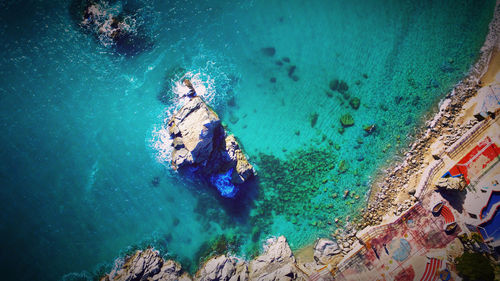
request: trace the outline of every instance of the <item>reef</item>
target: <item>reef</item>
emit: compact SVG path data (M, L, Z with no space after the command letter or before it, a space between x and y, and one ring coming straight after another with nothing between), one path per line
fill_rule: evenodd
M145 34L145 28L140 24L141 20L138 19L136 13L131 11L129 12L123 8L121 2L111 3L105 1L87 0L72 4L78 7L80 15L78 19L79 25L84 29L95 36L103 46L112 46L118 53L133 56L151 47L152 43L150 39Z
M227 134L217 114L198 96L194 96L180 109L174 114L167 123L167 127L172 141L173 152L172 153L172 167L181 171L190 171L204 179L209 183L217 188L222 196L230 198L234 197L238 191L238 186L242 184L255 175L255 171L252 165L248 161L234 135Z
M337 181L334 175L337 157L332 149L326 146L322 147L310 147L288 153L285 161L271 154L260 153L257 164L259 168L259 194L255 201L255 209L251 212L252 238L254 242L258 241L261 235L267 232L272 216L281 215L296 226L302 225L320 230L326 228L331 221L327 220L334 212L333 203L336 198L331 197L318 203L313 203L315 198L331 191L331 185ZM316 212L320 209L326 212Z

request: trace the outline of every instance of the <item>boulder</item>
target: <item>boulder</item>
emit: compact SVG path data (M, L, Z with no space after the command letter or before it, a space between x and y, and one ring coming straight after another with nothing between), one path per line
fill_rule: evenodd
M329 261L336 255L341 253L341 250L336 242L333 241L328 239L322 238L317 241L314 247L314 258L317 263L324 264L328 264Z
M248 280L248 268L245 262L232 257L228 257L224 255L215 257L206 262L202 268L198 272L196 276L195 280L200 281L241 281Z
M196 174L208 181L217 188L223 197L234 197L238 189L237 185L242 184L255 175L255 171L253 167L248 161L234 135L227 135L221 121L215 112L198 96L194 96L181 108L173 115L167 123L167 128L172 140L172 165L174 169L194 168Z
M250 262L249 271L249 276L250 280L264 280L268 281L279 280L294 280L304 278L301 273L297 270L295 258L284 236L281 236L276 239L270 239L265 247L265 252Z
M126 257L124 260L119 260L115 262L115 266L110 273L104 276L99 280L104 281L147 281L152 280L177 281L187 281L192 280L187 273L183 273L180 265L174 261L170 260L164 261L162 257L160 256L158 251L149 248L145 250L136 252L131 256Z

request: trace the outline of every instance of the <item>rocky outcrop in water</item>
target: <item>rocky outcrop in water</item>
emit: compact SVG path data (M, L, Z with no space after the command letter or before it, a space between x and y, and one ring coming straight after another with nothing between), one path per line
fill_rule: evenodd
M160 255L158 251L157 251L150 248L142 251L137 251L134 255L126 257L124 260L119 260L115 261L115 266L111 272L100 279L100 281L147 281L151 280L174 281L190 281L192 280L187 273L183 273L180 265L174 261L170 260L165 261Z
M189 168L196 171L196 174L207 180L219 190L222 196L227 197L234 197L237 191L237 186L245 182L255 174L253 167L246 158L236 139L233 135L227 135L217 114L205 103L201 97L195 96L188 101L185 105L174 114L168 122L167 126L170 136L173 140L172 165L175 169L182 169Z
M152 44L144 34L144 28L137 23L143 21L137 18L137 15L123 12L123 8L121 2L111 3L107 1L91 0L87 0L75 6L81 6L81 17L79 20L79 25L92 34L97 37L101 44L115 48L117 52L127 55L134 55L148 48Z

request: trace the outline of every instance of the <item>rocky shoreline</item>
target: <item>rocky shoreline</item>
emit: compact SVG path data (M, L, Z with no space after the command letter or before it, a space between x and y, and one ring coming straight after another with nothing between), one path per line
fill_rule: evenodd
M486 73L492 55L496 49L500 49L500 2L498 0L494 15L489 27L489 31L484 44L480 51L480 57L467 76L455 86L453 90L441 101L439 109L432 119L426 122L424 129L415 136L415 141L409 145L409 150L405 153L403 162L385 170L385 175L374 181L366 209L363 213L363 220L356 225L361 228L381 223L390 209L394 215L398 216L414 204L418 200L416 191L408 182L419 182L425 169L429 166L429 155L436 159L441 150L451 145L480 121L473 119L464 124L457 122L464 105L473 97L482 86L481 77ZM442 142L438 145L433 145L437 141Z
M415 140L409 147L402 162L385 170L384 175L374 181L366 208L362 209L360 218L351 220L347 217L343 228L339 228L331 235L333 240L324 238L318 239L312 247L312 261L306 261L294 256L284 236L273 238L265 242L264 253L249 262L233 256L229 253L211 258L203 264L194 276L185 273L179 264L171 260L166 261L153 249L142 250L115 262L115 268L99 280L105 281L114 280L213 280L235 281L252 280L308 280L311 275L327 265L336 265L349 253L358 241L356 236L357 232L367 227L381 224L399 216L419 201L420 194L416 188L434 159L438 158L443 150L452 144L480 121L473 119L465 123L457 122L461 119L460 113L482 85L481 79L488 69L491 57L495 50L500 50L500 1L497 1L494 16L489 27L489 32L480 53L480 57L469 73L441 102L438 112L425 125L424 129L415 136Z

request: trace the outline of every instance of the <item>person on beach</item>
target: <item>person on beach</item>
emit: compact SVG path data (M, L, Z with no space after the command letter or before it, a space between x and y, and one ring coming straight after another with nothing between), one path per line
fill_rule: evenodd
M383 246L387 255L389 255L389 252L387 248L385 243L384 242Z
M183 82L184 85L189 88L189 92L183 96L187 96L191 98L197 96L197 94L195 90L193 85L192 84L188 79L184 79Z
M380 258L377 252L375 247L372 245L371 247L375 254L378 260L379 259L380 261Z

